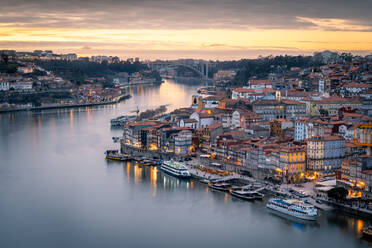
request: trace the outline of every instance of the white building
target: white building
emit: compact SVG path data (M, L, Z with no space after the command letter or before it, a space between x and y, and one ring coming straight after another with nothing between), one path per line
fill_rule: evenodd
M323 134L320 132L319 128L315 128L313 123L310 118L303 118L301 119L296 121L295 124L294 137L294 141L303 141L308 138L310 138L313 136L318 136Z
M339 128L339 134L341 134L345 139L346 140L350 140L354 138L354 133L355 127L353 126L347 127L349 126L344 125L340 125Z
M62 60L73 61L77 60L77 58L78 58L76 54L72 53L68 53L70 54L62 54L61 57Z
M261 99L267 96L267 95L271 95L275 93L275 92L276 91L271 88L256 88L252 89L250 88L245 87L241 88L236 88L232 90L232 99L242 99L240 98L248 99L251 101L253 101Z
M11 89L13 89L17 91L26 90L31 90L33 85L33 82L31 81L23 81L19 82L11 83L9 87Z
M249 98L249 96L252 92L252 90L251 89L241 88L236 88L232 90L232 99L236 99L245 98L245 99Z
M228 111L230 112L226 112L223 114L221 120L222 118L222 126L225 128L230 128L232 125L232 112Z
M179 126L182 127L188 127L192 129L196 129L198 124L198 121L194 119L181 119L179 122Z
M220 101L219 97L211 96L207 97L202 99L204 107L204 108L208 109L215 108L219 106L219 101Z
M346 83L342 85L340 90L342 94L353 95L358 95L365 92L369 89L371 88L369 84L362 84L354 82L350 82L352 83Z
M0 82L0 91L8 91L9 89L9 82Z
M307 126L304 121L303 123L301 120L295 122L294 140L295 141L301 141L305 140L305 139L307 132Z
M197 122L197 128L203 128L207 127L212 124L214 123L214 117L212 113L205 113L199 112L201 113L195 112L194 113L190 115L190 119L195 119Z
M248 82L248 88L251 89L256 89L260 88L261 89L268 88L272 89L272 81L270 80L264 80L250 79Z

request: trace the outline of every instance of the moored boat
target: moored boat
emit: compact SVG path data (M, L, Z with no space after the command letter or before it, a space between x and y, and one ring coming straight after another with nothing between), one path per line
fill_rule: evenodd
M303 201L295 199L285 199L273 198L268 201L268 202L266 206L270 209L277 211L281 213L305 220L315 221L319 215L318 214L316 209L313 205L306 203Z
M364 228L363 228L362 232L363 236L363 238L370 239L372 240L372 226L368 226Z
M163 162L162 160L154 159L153 162L153 166L161 166Z
M207 179L203 179L198 182L205 184L209 184L210 182L211 181Z
M119 151L117 150L108 150L104 153L106 154L106 159L111 160L124 161L128 161L133 159L129 156L124 154L119 153Z
M142 160L136 163L139 165L146 166L151 166L153 164L151 160L145 159L143 160Z
M231 184L223 182L218 182L220 183L209 183L208 186L209 188L220 191L225 192L229 192L230 188L231 188Z
M264 197L264 195L256 191L247 190L249 191L242 189L244 190L233 190L229 193L231 193L231 195L244 200L262 200Z
M186 166L179 162L174 161L170 160L172 161L164 161L160 167L161 170L173 176L179 177L182 178L190 178L191 176L191 175Z

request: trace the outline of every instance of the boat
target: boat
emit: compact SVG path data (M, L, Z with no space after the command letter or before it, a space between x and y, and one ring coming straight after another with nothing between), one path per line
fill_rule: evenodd
M372 225L368 226L362 229L362 232L363 238L370 239L372 240L372 226L370 226Z
M243 189L241 190L234 190L230 191L230 193L231 195L244 200L261 200L265 197L264 196L263 194L256 191L249 190L245 190Z
M303 201L295 199L287 199L273 198L268 201L268 202L266 206L268 208L279 212L288 215L304 220L315 221L319 215L318 214L316 209L313 205L306 203Z
M242 185L244 186L239 185L241 186L235 185L230 187L230 192L233 191L243 190L247 191L255 189L253 187L253 185L249 184L247 185Z
M223 182L219 182L221 183L209 183L208 186L209 188L220 191L225 192L229 192L231 187L231 184Z
M129 156L124 154L119 153L119 151L117 150L108 150L104 153L106 154L106 159L111 160L124 161L128 161L133 159Z
M160 165L164 162L161 160L154 159L153 162L153 166L162 166Z
M183 164L179 162L174 161L170 160L172 161L165 161L161 164L160 169L165 172L173 176L179 177L182 178L190 178L191 176L191 175L186 166Z
M151 166L153 164L151 160L147 159L143 159L145 160L142 160L136 163L139 165L146 166Z
M205 184L209 184L210 182L211 181L207 179L203 179L198 182Z

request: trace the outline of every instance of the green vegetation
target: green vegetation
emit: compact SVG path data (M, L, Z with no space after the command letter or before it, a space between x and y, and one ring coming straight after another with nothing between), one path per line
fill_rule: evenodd
M151 78L155 78L157 82L158 81L161 81L162 79L158 71L154 70L153 71L149 71L147 72L143 71L142 74L145 77Z
M236 61L223 61L221 62L217 61L217 66L210 71L210 76L218 70L238 69L238 72L235 78L231 83L235 85L246 83L251 77L255 76L259 78L267 78L268 74L273 72L280 73L289 71L290 68L293 67L305 68L322 65L322 63L314 60L312 56L290 56L286 55L284 56L275 56L261 57L257 59L244 59Z
M16 73L18 68L18 64L14 63L8 63L8 60L7 62L3 61L1 61L0 64L0 73L4 73L11 74Z
M63 100L68 99L72 99L72 97L71 93L67 92L45 92L28 94L24 94L10 91L9 93L1 92L0 93L0 102L7 102L11 104L24 104L31 103L36 107L42 105L40 104L46 100L44 99Z
M114 63L108 64L107 62L99 63L84 61L60 61L56 60L52 61L42 61L38 60L33 62L46 70L51 71L57 75L65 79L77 84L83 84L86 78L95 77L103 77L107 78L117 73L121 72L134 73L146 68L146 66L139 62L132 63L128 62L124 62Z
M28 74L28 76L32 77L33 78L37 78L39 76L45 76L48 74L44 71L36 70L33 72Z
M322 108L320 109L319 110L320 116L324 117L328 117L329 115L329 114L328 110Z

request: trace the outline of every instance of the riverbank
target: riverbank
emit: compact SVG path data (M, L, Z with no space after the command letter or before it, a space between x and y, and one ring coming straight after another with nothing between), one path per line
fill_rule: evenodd
M159 159L166 160L174 159L178 160L186 158L185 157L185 155L176 155L175 153L167 152L161 152L153 150L148 150L132 146L125 144L124 140L122 138L120 141L120 149L121 153L131 155L129 156L138 157L154 158L155 157Z
M114 98L110 101L104 102L88 103L72 104L56 104L43 106L35 107L28 107L22 108L10 109L0 110L0 113L12 112L25 111L36 111L48 109L53 109L70 108L87 107L105 105L115 104L127 99L131 98L131 94L123 94Z
M289 198L296 198L298 197L292 194L287 190L283 190L286 188L295 188L299 191L296 187L289 185L283 185L282 187L275 185L268 181L240 174L236 167L230 164L225 164L219 160L222 166L216 167L207 159L196 157L189 161L184 163L188 168L192 176L198 180L224 180L228 177L236 179L248 184L257 183L264 186L264 192L271 195ZM372 211L367 209L338 203L324 199L320 200L325 204L321 204L317 202L318 198L316 198L313 191L306 187L306 191L310 195L307 197L303 198L303 200L307 200L317 208L326 211L332 210L334 208L352 214L370 218L372 215ZM178 155L174 153L154 151L148 150L127 145L121 139L121 152L125 154L130 154L131 156L149 158L155 158L166 160L174 159L175 160L184 160L187 155ZM197 167L201 165L210 169L215 169L228 171L230 173L227 177L202 171Z

